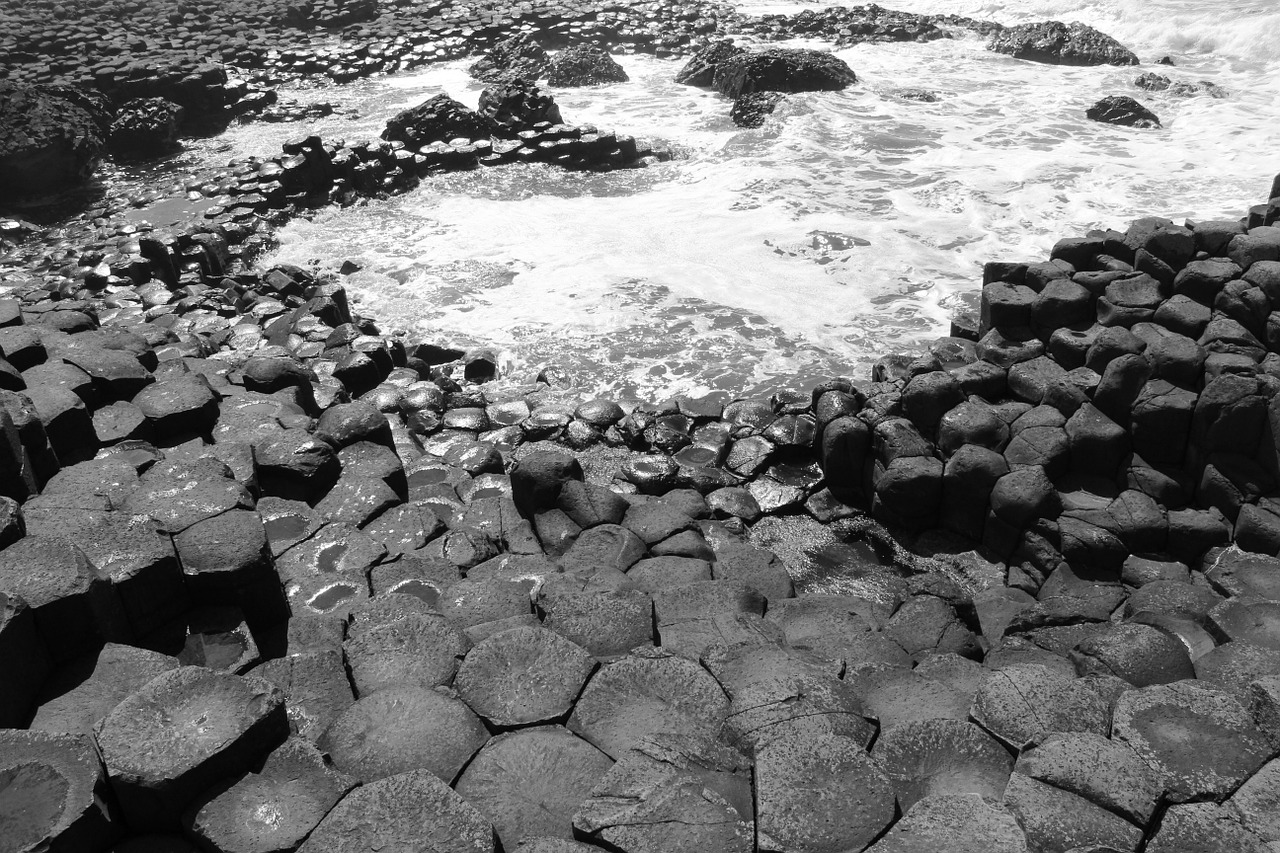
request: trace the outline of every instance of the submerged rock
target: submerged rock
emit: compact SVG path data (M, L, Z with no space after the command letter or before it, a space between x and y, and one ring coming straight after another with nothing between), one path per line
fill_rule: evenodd
M1109 96L1097 102L1086 111L1086 116L1091 120L1106 123L1143 128L1157 128L1162 127L1159 118L1139 102L1126 96Z
M552 59L547 72L548 84L554 87L598 86L616 82L626 82L630 79L626 72L606 50L593 45L581 45L565 49Z
M1138 65L1138 59L1133 52L1108 35L1078 22L1066 24L1055 20L1010 27L994 34L987 44L988 49L1022 59L1051 64L1078 65Z
M1189 97L1197 95L1208 95L1215 98L1224 98L1228 96L1227 90L1210 81L1204 80L1192 82L1180 80L1173 80L1167 76L1153 72L1145 72L1134 79L1134 85L1145 90L1154 92L1159 91L1180 97Z
M763 125L766 118L773 113L777 106L783 100L783 94L779 92L754 92L740 96L735 100L731 112L731 117L736 125L746 128L757 128Z
M95 168L105 143L104 115L93 108L88 96L76 97L72 91L49 87L25 86L12 83L0 83L0 184L9 194L32 195L65 189L86 180Z
M742 95L759 91L796 92L841 90L858 81L856 75L844 61L827 52L805 49L771 48L760 52L740 53L729 57L718 65L712 84L720 93L736 99Z

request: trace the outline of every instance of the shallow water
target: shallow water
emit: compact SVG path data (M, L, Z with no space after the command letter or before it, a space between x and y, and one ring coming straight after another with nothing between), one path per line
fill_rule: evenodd
M1001 3L966 0L904 0L894 8L987 17L1006 23L1053 18L1085 21L1121 39L1147 64L1168 53L1178 67L1147 67L1177 79L1210 79L1230 91L1230 98L1177 98L1132 87L1139 69L1050 67L992 54L975 37L921 44L865 45L839 51L861 80L845 92L792 96L760 131L736 129L725 98L671 82L682 61L620 56L632 82L593 90L557 90L564 118L667 142L681 155L671 163L609 174L570 173L544 166L510 166L433 179L406 195L296 221L282 230L282 247L268 259L336 267L349 258L364 265L348 282L366 312L420 337L498 345L510 371L533 373L542 363L560 364L588 391L642 399L715 389L752 393L783 386L804 387L833 374L864 376L871 361L887 351L915 349L947 329L948 310L960 294L978 287L983 261L1043 257L1058 238L1152 214L1175 218L1234 218L1263 197L1277 168L1273 153L1280 103L1280 15L1273 2L1229 0L1211 5L1189 0L1038 0ZM459 62L349 86L283 92L299 100L326 100L361 116L325 118L313 131L350 140L375 136L391 113L443 91L473 106L481 91ZM186 159L206 163L271 151L300 127L260 123L193 146ZM1163 130L1132 130L1087 122L1084 109L1107 94L1128 94L1148 104L1164 121ZM814 4L743 4L747 12L796 11ZM903 87L937 92L934 104L902 99Z

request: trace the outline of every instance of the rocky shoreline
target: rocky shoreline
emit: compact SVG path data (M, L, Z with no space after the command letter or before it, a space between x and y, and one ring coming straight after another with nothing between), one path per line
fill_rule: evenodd
M299 135L277 157L232 166L215 203L189 228L168 232L103 219L11 251L0 312L0 848L27 851L595 851L1268 851L1280 842L1280 183L1240 220L1178 224L1157 218L1061 241L1042 262L987 264L980 301L922 356L884 356L869 378L835 378L806 394L780 392L767 399L678 398L631 407L577 396L555 372L504 378L491 353L385 334L353 310L340 276L252 265L279 221L314 206L399 190L440 171L538 159L572 168L631 168L663 155L615 133L557 123L544 91L501 75L476 114L442 96L395 118L382 140L350 145ZM630 7L631 24L531 3L525 20L576 41L604 31L666 33L651 49L674 50L710 34L701 11L664 3ZM865 33L844 12L766 21L764 29L851 37L931 37L924 23L872 7ZM326 3L258 13L389 34L372 3ZM482 39L499 21L435 4L441 39ZM778 51L729 58L734 94L753 94L744 67L775 75ZM32 50L65 50L76 7L51 15L62 42L31 40ZM783 549L828 565L825 578L797 577ZM698 85L718 85L712 63L692 63Z

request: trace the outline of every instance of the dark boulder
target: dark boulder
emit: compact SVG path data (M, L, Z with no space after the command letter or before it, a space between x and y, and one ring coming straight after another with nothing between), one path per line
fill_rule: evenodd
M1055 21L1025 24L1004 29L994 34L988 43L988 49L1018 58L1045 63L1071 65L1136 65L1139 61L1134 53L1111 37L1079 22L1068 24Z
M712 86L716 74L721 64L732 57L747 53L745 49L737 46L730 40L722 40L707 45L697 52L674 78L676 83L707 88Z
M388 141L403 141L408 148L415 148L433 142L462 138L473 140L489 138L489 129L485 119L462 104L441 93L416 107L400 112L389 121L381 136Z
M712 84L722 94L736 99L744 94L761 91L794 92L842 90L857 81L856 75L844 61L827 52L805 49L772 48L759 52L745 52L728 57L719 65Z
M777 106L783 99L783 93L763 91L745 94L739 97L734 101L731 111L731 118L737 126L745 128L757 128L763 125L767 117L773 113Z
M64 189L86 180L96 165L105 143L104 114L95 109L89 97L77 98L71 90L20 85L16 83L0 83L0 184L7 192L22 195L33 195Z
M1135 100L1126 96L1109 96L1097 102L1086 111L1086 116L1091 120L1106 123L1143 128L1157 128L1162 127L1159 118L1147 108Z
M622 67L602 48L591 45L580 45L563 50L551 60L547 76L548 84L554 87L598 86L616 82L627 82L630 78Z
M514 77L508 77L483 90L478 103L478 114L488 121L495 134L512 135L539 122L563 123L559 108L550 95L526 79Z
M133 156L147 156L171 150L178 146L178 136L185 112L183 107L161 98L144 98L130 101L121 106L111 127L109 142L112 150L116 155Z
M484 57L472 65L468 70L471 76L482 81L497 83L509 77L517 77L532 80L540 78L546 70L550 60L547 52L527 34L520 33L494 45Z

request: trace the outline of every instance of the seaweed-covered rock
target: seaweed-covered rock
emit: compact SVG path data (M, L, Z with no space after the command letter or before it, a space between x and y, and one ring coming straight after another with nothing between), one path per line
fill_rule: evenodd
M772 114L783 98L783 94L778 92L763 91L748 93L740 96L734 101L731 111L731 118L737 126L747 128L757 128L763 125L767 117Z
M427 143L462 138L471 139L489 139L489 128L483 117L446 95L442 94L433 97L418 106L402 111L389 120L381 136L388 141L403 141L407 147L415 149Z
M1157 128L1162 127L1159 118L1142 104L1127 96L1108 96L1097 102L1086 111L1086 116L1091 120L1100 122L1142 128Z
M76 97L73 92L47 87L30 86L0 82L0 184L9 193L31 195L60 190L80 183L92 175L105 143L104 114L94 109L88 96Z
M552 59L548 68L547 79L549 85L555 87L599 86L617 82L626 82L630 79L626 72L606 50L593 45L580 45L564 49Z
M797 92L842 90L857 81L856 75L844 61L827 52L807 49L771 48L757 52L746 52L733 55L721 62L714 76L713 85L721 94L737 99L741 95L759 91Z
M1138 60L1135 54L1110 36L1078 22L1067 24L1056 21L1025 24L1004 29L995 33L988 42L988 49L1022 59L1052 64L1075 65L1137 65Z
M130 101L121 106L111 127L109 143L114 153L127 156L142 156L160 153L178 146L178 136L185 112L183 107L162 98L143 98Z

